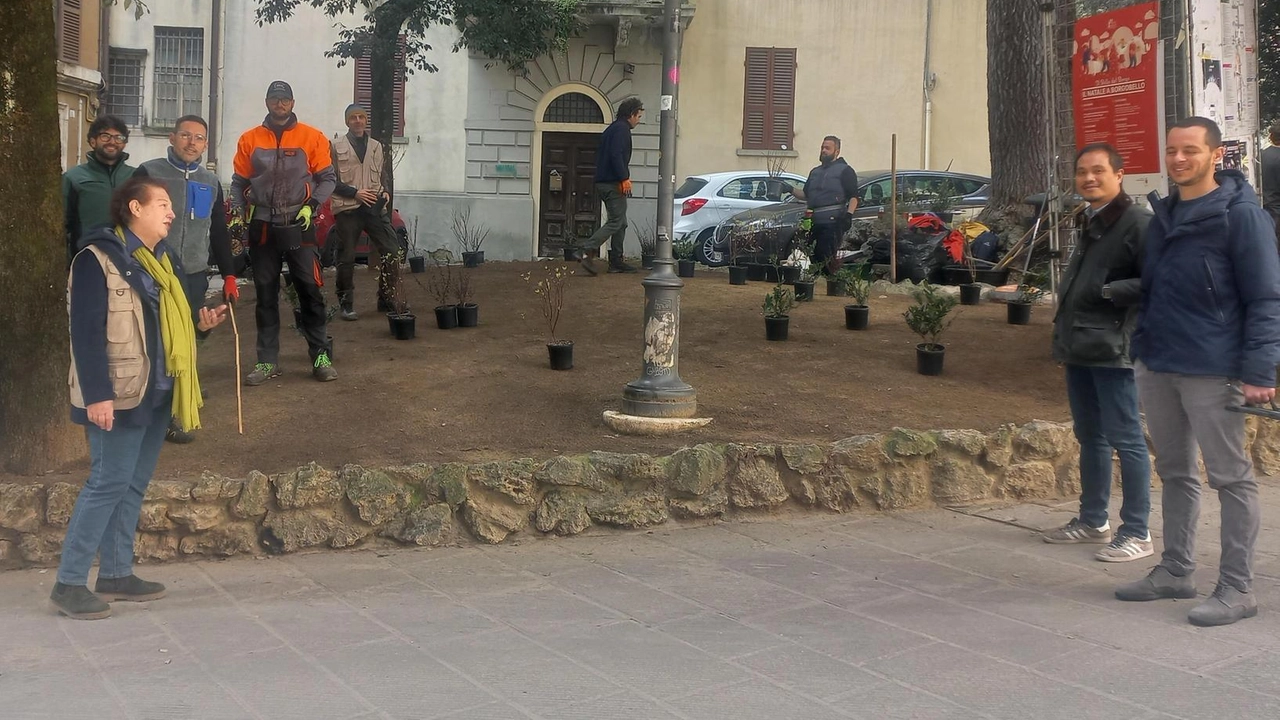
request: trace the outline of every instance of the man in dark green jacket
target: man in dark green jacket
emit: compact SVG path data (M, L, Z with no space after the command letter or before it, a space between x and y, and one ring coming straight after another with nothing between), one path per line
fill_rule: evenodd
M68 266L76 253L81 236L91 228L109 223L109 206L112 192L132 176L134 168L126 164L129 155L124 152L129 136L127 125L119 118L108 115L99 115L91 125L87 136L91 151L83 163L64 172L62 184L65 235L68 254Z
M1149 529L1151 466L1140 417L1137 386L1130 356L1130 341L1141 296L1141 255L1143 238L1152 216L1122 191L1123 159L1112 146L1100 143L1082 147L1076 159L1076 190L1088 202L1081 237L1062 283L1053 336L1053 357L1065 364L1067 389L1075 433L1080 445L1080 513L1066 525L1043 536L1045 542L1061 544L1090 543L1106 544L1094 557L1103 562L1129 562L1154 554ZM1108 521L1113 451L1119 454L1122 480L1121 527L1113 534Z

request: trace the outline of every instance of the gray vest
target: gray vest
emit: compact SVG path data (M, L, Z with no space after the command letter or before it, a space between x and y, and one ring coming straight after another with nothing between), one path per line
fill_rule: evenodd
M818 224L831 224L844 216L849 200L841 183L841 176L848 165L841 158L825 167L820 165L812 170L808 180L806 194L808 207L814 211L814 222Z
M189 171L176 167L165 157L145 162L141 165L151 177L161 180L167 186L175 217L166 241L180 260L186 272L192 274L207 271L210 266L210 233L212 212L223 212L222 207L214 208L219 192L219 182L215 174L202 167Z

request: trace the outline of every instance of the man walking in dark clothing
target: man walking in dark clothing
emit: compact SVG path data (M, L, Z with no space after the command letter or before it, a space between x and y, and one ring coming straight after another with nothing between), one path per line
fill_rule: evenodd
M1261 152L1261 169L1262 179L1263 207L1276 223L1278 244L1280 241L1280 122L1272 125L1269 130L1269 135L1272 145Z
M576 247L574 256L591 276L597 274L590 257L585 254L584 249L599 247L606 238L611 238L608 273L633 273L637 270L623 261L623 250L627 227L627 199L632 191L629 167L632 154L632 131L640 122L644 114L643 103L637 98L630 98L620 103L616 120L603 132L597 155L597 168L595 179L596 196L605 204L608 219L590 238L585 245Z
M858 181L856 173L841 156L841 140L835 136L827 136L823 141L820 152L820 165L812 170L802 189L789 187L792 194L798 199L805 201L812 214L812 237L815 247L811 259L813 266L821 269L839 251L843 237L852 225L852 215L858 205Z

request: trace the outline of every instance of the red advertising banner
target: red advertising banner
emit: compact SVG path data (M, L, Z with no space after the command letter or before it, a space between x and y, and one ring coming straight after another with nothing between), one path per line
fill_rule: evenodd
M1125 160L1125 171L1131 174L1160 173L1163 142L1161 131L1159 76L1161 69L1159 46L1159 2L1150 2L1080 19L1074 26L1073 59L1073 92L1076 147L1096 142L1105 142L1114 146Z

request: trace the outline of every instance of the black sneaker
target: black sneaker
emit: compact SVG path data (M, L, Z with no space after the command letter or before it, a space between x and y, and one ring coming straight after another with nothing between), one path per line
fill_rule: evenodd
M166 441L177 444L187 444L192 442L196 439L194 434L182 429L176 420L172 420L166 432L165 439Z
M160 599L166 596L165 586L159 583L145 581L133 575L122 578L109 579L99 578L95 585L95 593L108 601L120 601L141 602Z
M581 250L574 250L573 255L574 259L578 261L583 270L590 276L597 276L598 272L594 265L593 259Z
M90 591L85 585L72 586L57 582L54 586L49 599L59 613L73 619L84 620L92 620L110 617L111 609L109 605Z

